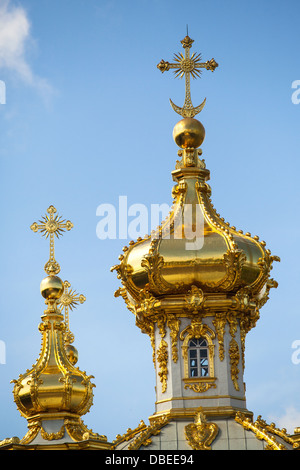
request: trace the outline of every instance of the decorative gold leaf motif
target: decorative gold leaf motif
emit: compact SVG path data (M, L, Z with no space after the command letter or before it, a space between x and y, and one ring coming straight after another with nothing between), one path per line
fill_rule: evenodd
M169 418L167 416L163 416L153 420L152 420L150 425L145 428L141 427L143 428L141 432L128 447L129 450L136 450L140 449L141 446L147 446L151 444L151 436L159 434L162 427L163 427L169 422Z
M239 372L238 365L240 358L239 348L237 342L232 338L230 342L229 348L229 352L231 368L231 378L234 386L237 391L239 390L238 379Z
M177 346L178 336L180 324L180 319L179 319L174 315L170 314L167 318L167 324L170 330L171 343L172 351L172 358L175 363L177 362L178 358L178 350Z
M75 441L79 441L84 440L91 439L104 442L107 442L107 437L104 435L100 435L88 429L81 419L75 418L66 418L64 421L64 425L70 437Z
M157 361L159 364L159 370L158 374L160 378L160 380L162 384L162 393L165 393L167 388L167 381L168 369L167 365L168 361L168 345L165 340L162 339L160 343L159 347L157 351Z
M243 413L238 412L235 417L235 421L243 426L243 428L252 431L256 436L259 440L263 440L267 443L266 450L285 450L287 449L285 445L277 441L275 435L279 437L288 444L292 444L294 448L298 448L298 444L290 437L286 433L286 429L280 430L275 427L274 423L268 425L259 415L257 419L254 423L251 418Z
M51 441L52 440L57 440L61 439L64 435L65 431L65 428L63 424L61 428L58 432L54 433L49 433L44 430L42 426L41 429L41 435L43 439Z
M163 256L158 253L159 244L161 240L157 238L153 240L151 244L151 248L148 254L144 256L141 262L141 266L145 268L147 272L149 280L149 289L152 293L157 294L172 292L180 289L182 283L178 283L174 285L169 283L164 280L161 274L161 271L164 265L164 260Z
M186 389L190 389L197 393L202 393L206 392L209 388L216 388L216 384L211 382L195 382L191 383L186 383L184 387Z
M226 313L221 312L223 313L216 313L215 317L212 322L215 327L219 345L219 357L222 362L224 359L224 351L225 353L224 346L224 337L226 321Z
M188 310L194 312L192 313L197 313L201 308L204 302L205 297L204 296L203 291L198 287L194 285L193 285L188 293L185 298L187 305Z
M20 440L19 438L15 436L15 437L10 438L6 438L0 441L0 447L8 445L19 444L20 444Z
M211 445L213 441L216 437L218 433L219 428L215 423L207 421L201 407L195 417L195 422L185 426L185 432L186 438L190 446L195 450L211 450Z

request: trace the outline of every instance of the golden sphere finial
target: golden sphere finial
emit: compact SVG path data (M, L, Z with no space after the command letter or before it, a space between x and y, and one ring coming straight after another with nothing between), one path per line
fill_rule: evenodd
M43 279L40 285L40 291L43 297L47 300L56 300L60 298L64 291L64 283L58 276L50 275Z
M205 136L205 130L201 122L193 118L187 117L178 122L174 127L173 132L173 137L176 144L181 148L198 148L203 143Z

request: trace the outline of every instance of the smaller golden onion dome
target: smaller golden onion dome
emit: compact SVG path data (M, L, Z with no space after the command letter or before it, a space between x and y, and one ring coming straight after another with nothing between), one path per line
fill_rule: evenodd
M72 339L72 335L69 331L61 311L58 307L58 303L64 292L65 285L59 277L54 275L50 275L43 279L40 285L40 290L48 306L44 313L39 329L43 336L41 352L37 362L14 382L14 399L22 416L28 419L41 413L55 412L59 414L72 413L81 416L89 411L92 404L94 383L93 385L90 380L92 376L87 376L86 373L74 367L78 360L78 353L76 348L68 343L66 345L66 339Z
M43 336L40 356L32 368L19 376L18 380L14 380L15 385L13 390L14 398L21 415L28 419L41 413L75 413L78 417L87 413L92 405L93 394L92 390L94 386L90 380L92 376L87 376L85 372L80 371L78 367L74 367L77 361L78 355L77 351L72 345L66 346L64 339L66 325L63 320L63 316L58 310L54 310L49 307L42 318L43 322L39 325L39 329Z
M183 149L188 148L196 148L200 147L204 140L205 136L205 130L201 122L193 118L187 117L178 122L174 127L173 132L173 137L175 142L179 147Z
M43 297L47 300L56 300L60 298L64 291L64 283L58 276L50 275L43 279L40 285L40 291Z

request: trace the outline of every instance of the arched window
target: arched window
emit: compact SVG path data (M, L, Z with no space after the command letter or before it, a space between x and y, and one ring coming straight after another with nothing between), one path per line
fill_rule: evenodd
M201 338L193 338L189 341L188 350L189 377L205 377L209 376L209 360L208 345L206 339L199 337Z

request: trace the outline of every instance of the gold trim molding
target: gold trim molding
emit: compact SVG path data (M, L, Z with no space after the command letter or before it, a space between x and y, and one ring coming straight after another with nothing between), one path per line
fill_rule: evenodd
M206 377L202 379L201 378L197 378L193 379L194 378L188 378L190 379L184 378L183 380L185 384L183 389L190 389L194 391L196 393L202 393L206 392L209 388L216 388L216 386L215 382L216 378L214 377Z
M276 428L274 423L268 424L259 415L254 423L251 417L245 415L244 413L238 412L235 417L235 421L243 426L244 429L252 431L259 440L264 440L267 444L264 450L287 450L289 447L282 443L280 443L276 437L278 437L294 449L298 449L300 447L300 443L295 441L295 439L291 436L287 435L287 431L284 427L283 429Z
M100 435L88 429L80 418L75 416L67 416L63 418L63 424L58 432L54 433L50 433L45 430L42 423L43 420L39 419L33 419L28 421L28 430L26 434L19 443L24 445L30 444L37 436L39 432L41 432L41 436L44 440L48 441L57 440L61 440L64 436L66 431L70 438L76 442L91 439L107 443L107 437L103 435ZM51 415L50 412L47 416L47 420L51 420Z

